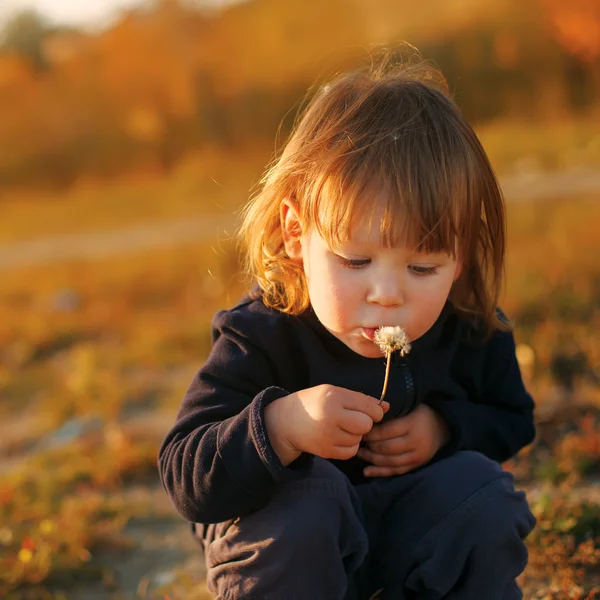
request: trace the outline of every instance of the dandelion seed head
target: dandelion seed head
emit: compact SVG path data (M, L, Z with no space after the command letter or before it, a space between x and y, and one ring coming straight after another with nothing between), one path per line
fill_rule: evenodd
M404 356L410 352L411 346L408 336L402 327L398 326L384 326L378 328L375 333L374 340L384 354L392 353L396 351L400 352L401 356Z

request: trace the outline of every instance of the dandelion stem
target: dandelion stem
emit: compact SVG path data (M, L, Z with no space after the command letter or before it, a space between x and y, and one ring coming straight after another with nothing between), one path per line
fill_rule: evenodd
M390 372L391 360L392 353L398 350L403 357L410 351L411 347L407 334L400 326L383 326L375 330L374 341L382 352L386 357L386 370L383 390L378 404L381 404L386 394Z
M382 393L380 399L378 403L379 405L384 400L387 390L390 371L392 350L388 350L386 353L386 367L385 376Z

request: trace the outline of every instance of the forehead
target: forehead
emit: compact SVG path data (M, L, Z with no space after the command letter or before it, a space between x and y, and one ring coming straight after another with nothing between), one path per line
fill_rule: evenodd
M368 247L370 253L375 248L403 248L419 253L449 255L453 257L464 255L467 236L458 236L459 231L466 231L460 212L449 197L420 197L415 194L408 194L400 186L393 187L371 179L365 186L324 186L315 219L308 221L316 226L318 233L332 249L349 243L353 246Z
M420 220L419 215L411 213L411 209L400 197L394 195L387 186L371 181L365 185L353 187L349 186L337 191L331 186L324 186L322 197L319 203L318 217L316 223L319 232L332 246L348 242L364 245L383 247L416 247L420 240Z
M379 246L389 246L393 247L400 246L405 247L409 245L408 226L404 228L403 236L392 236L387 232L384 224L386 223L386 206L382 200L379 203L375 204L368 210L357 211L353 216L349 222L345 237L347 241L358 245ZM396 218L400 221L406 222L409 215L397 215Z

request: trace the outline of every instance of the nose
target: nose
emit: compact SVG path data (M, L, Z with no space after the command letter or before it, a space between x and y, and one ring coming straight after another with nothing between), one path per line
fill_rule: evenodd
M404 305L404 297L403 286L400 278L397 273L388 273L382 275L372 282L367 295L367 302L371 304L377 304L386 307L396 307Z

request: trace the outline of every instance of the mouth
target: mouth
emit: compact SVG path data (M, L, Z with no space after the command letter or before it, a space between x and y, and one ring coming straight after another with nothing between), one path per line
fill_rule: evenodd
M362 327L362 332L364 336L365 337L371 341L373 341L375 336L375 332L376 332L378 328Z

